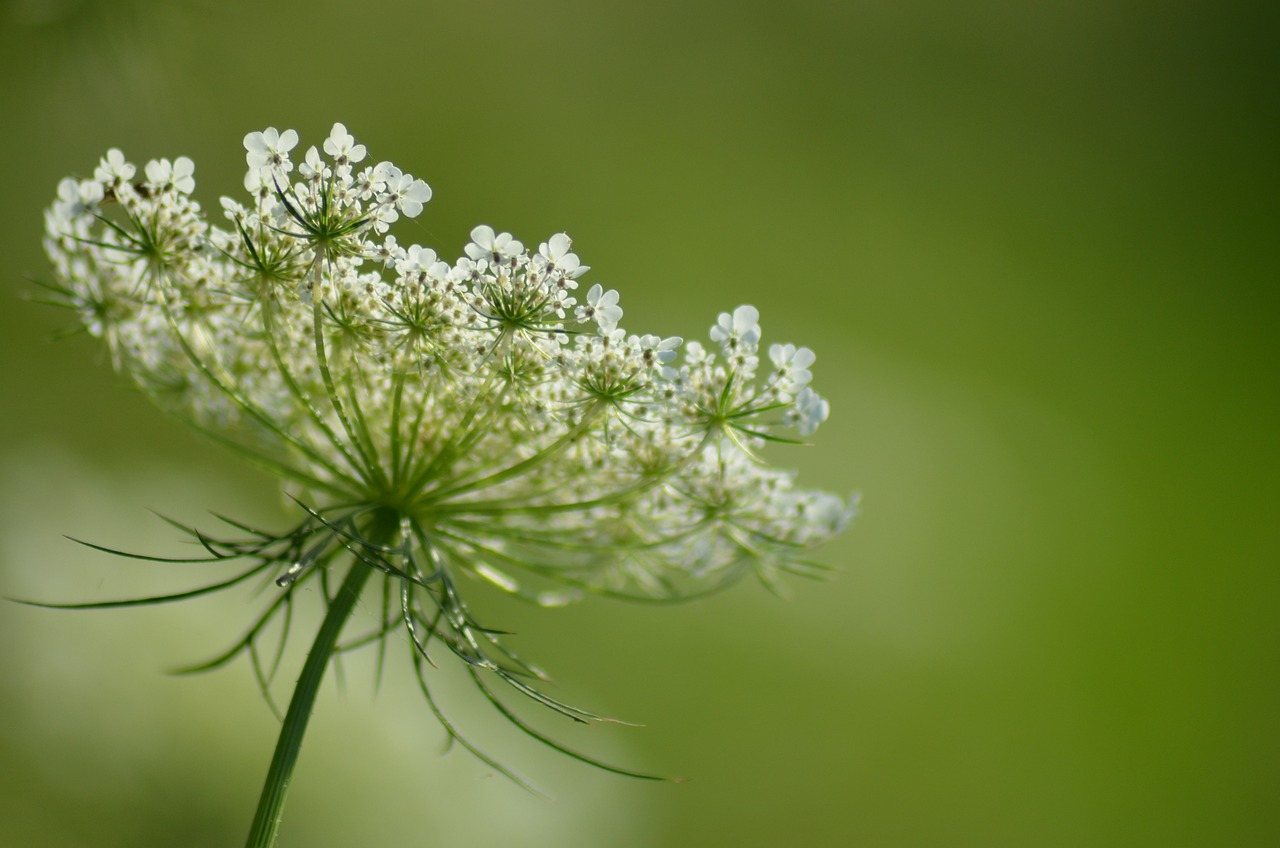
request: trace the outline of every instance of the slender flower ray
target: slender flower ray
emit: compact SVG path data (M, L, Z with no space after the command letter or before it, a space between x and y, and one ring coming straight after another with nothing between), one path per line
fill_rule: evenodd
M357 432L349 420L332 375L329 365L324 333L323 299L321 293L323 260L327 257L322 253L317 256L311 273L313 310L312 329L316 357L315 361L322 379L329 401L349 438L360 454L361 468L368 469L374 476L381 476L379 466L369 454L369 447L360 440Z
M161 313L168 324L173 339L198 372L237 406L266 428L306 454L308 458L330 472L337 473L337 469L322 451L301 441L278 426L271 417L232 386L233 379L226 374L218 357L205 358L196 352L172 314L168 297L161 291L157 298ZM218 374L216 370L223 370L223 374Z
M418 491L431 483L434 476L448 474L450 464L466 453L464 446L472 442L475 438L483 436L486 430L484 424L487 419L483 412L495 388L495 381L491 379L472 398L464 414L448 432L457 434L447 439L436 452L423 460L421 467L413 469L408 476L410 491ZM420 433L428 410L424 396L424 403L410 433Z
M272 359L283 381L293 397L306 411L311 421L327 438L329 445L339 452L350 467L364 478L364 465L351 454L345 442L338 437L301 387L293 372L290 363L282 356L278 345L276 329L272 322L271 309L265 307L262 311L264 335L267 341Z
M491 474L475 479L457 481L440 489L427 489L428 498L433 501L444 501L459 494L479 491L520 476L527 471L550 460L575 441L593 425L600 410L598 406L593 406L576 424L554 442L542 448L535 454Z

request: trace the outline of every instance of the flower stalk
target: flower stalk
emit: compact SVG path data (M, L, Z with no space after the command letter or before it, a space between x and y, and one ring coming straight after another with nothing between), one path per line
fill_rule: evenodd
M284 804L306 730L324 674L337 646L339 637L373 571L365 562L355 559L333 599L309 651L289 704L246 843L246 848L272 848L281 822ZM377 516L370 537L374 543L390 541L396 521L395 516Z

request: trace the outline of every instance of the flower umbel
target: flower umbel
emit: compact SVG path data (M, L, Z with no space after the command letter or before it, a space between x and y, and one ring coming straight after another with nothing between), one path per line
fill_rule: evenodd
M405 631L422 691L452 737L493 765L437 708L427 681L434 648L455 654L496 709L538 740L566 750L509 710L501 694L515 691L578 721L601 718L554 700L535 686L543 673L511 652L498 634L475 621L457 581L473 575L542 606L560 605L588 593L673 601L713 591L752 571L772 583L781 572L815 573L806 553L845 527L854 509L844 498L796 487L793 472L768 467L759 456L765 444L810 436L827 415L828 404L810 388L810 350L775 344L768 352L773 372L759 377L760 316L750 305L722 314L709 332L713 346L623 331L617 292L596 283L581 297L578 280L587 272L566 234L554 234L532 252L510 234L479 225L455 263L420 245L402 247L386 230L401 217L417 217L432 194L427 184L387 162L373 164L341 123L319 149L311 146L295 168L296 131L271 128L245 136L247 199L221 199L222 223L211 222L193 198L194 166L185 156L135 167L117 150L108 151L89 180L64 180L46 217L46 240L59 301L77 310L84 328L106 342L115 364L164 407L283 478L301 511L299 525L282 535L233 524L244 538L222 541L191 531L213 560L245 558L253 563L236 581L270 576L278 593L245 639L206 668L249 652L265 691L270 676L259 659L257 639L274 616L288 612L297 586L350 561L342 590L326 592L333 651L348 613L372 574L381 576L380 619L353 642L386 645L389 634Z

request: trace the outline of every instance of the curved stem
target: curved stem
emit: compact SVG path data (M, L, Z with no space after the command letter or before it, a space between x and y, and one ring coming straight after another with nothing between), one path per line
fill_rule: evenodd
M333 654L341 631L357 603L362 590L374 569L357 557L331 603L309 652L289 705L246 844L246 848L272 848L281 821L283 806L304 736L325 671ZM376 546L386 545L392 538L399 521L391 514L378 514L370 530L369 543Z

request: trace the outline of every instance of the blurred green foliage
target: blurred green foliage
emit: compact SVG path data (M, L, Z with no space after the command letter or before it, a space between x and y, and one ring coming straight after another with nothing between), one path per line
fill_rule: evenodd
M414 3L8 0L0 4L0 155L9 167L0 231L10 284L1 317L0 593L77 601L166 589L178 578L77 549L61 533L141 550L173 544L150 506L196 521L206 507L269 523L284 515L273 482L240 468L122 386L89 340L47 341L69 316L18 300L44 272L40 216L62 175L89 172L109 145L134 158L191 155L203 203L240 190L244 132L295 126L311 144L340 119L372 150L431 182L436 198L401 237L456 255L476 222L510 230L528 243L567 229L595 279L620 290L628 329L702 337L718 311L749 301L761 309L766 341L792 341L818 351L815 384L833 407L816 447L779 453L811 486L864 492L864 516L823 557L844 570L834 585L799 584L786 604L751 586L689 607L653 610L600 601L549 613L486 596L486 609L582 703L647 723L645 730L594 730L574 742L644 768L691 776L690 784L645 786L547 757L493 727L490 740L560 800L532 800L462 755L436 756L442 736L394 672L375 703L362 659L349 664L345 696L324 696L285 818L284 844L683 846L1145 846L1278 844L1280 767L1277 489L1280 139L1272 14L1264 4L1071 0L890 3L885 0ZM161 670L209 654L242 632L253 600L136 614L0 609L0 843L17 846L231 845L243 838L276 729L244 666L202 679L166 679Z

